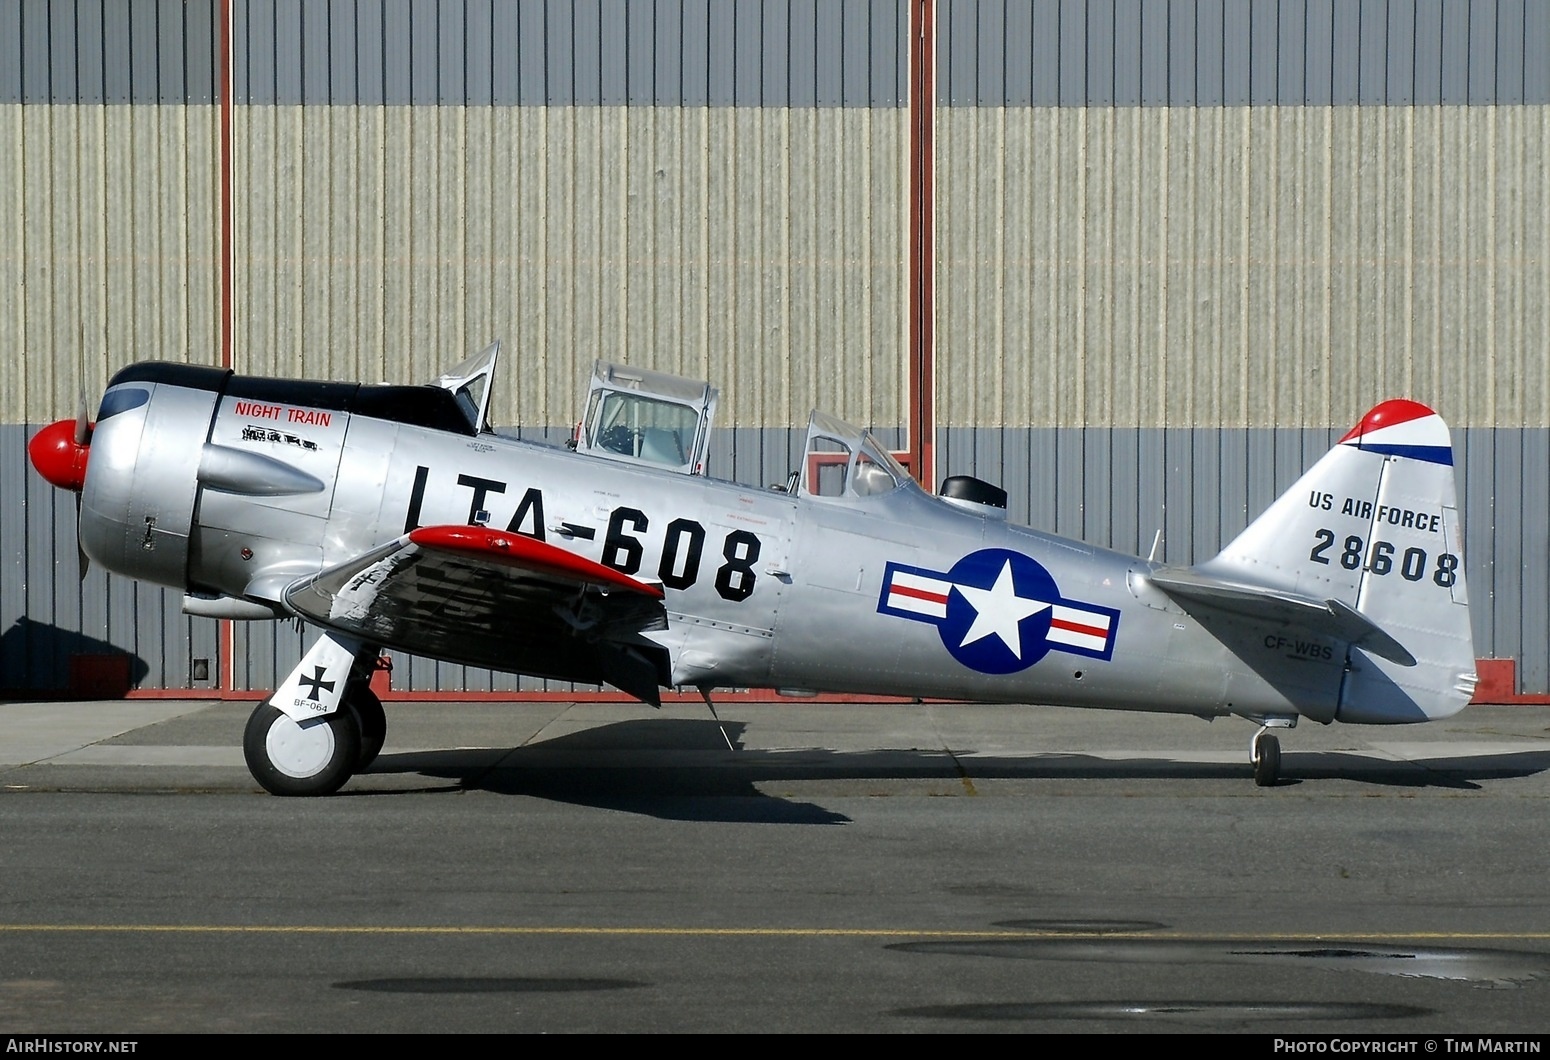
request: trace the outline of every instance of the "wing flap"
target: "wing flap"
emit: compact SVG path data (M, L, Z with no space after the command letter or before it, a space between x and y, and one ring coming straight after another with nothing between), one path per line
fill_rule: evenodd
M1165 568L1151 572L1146 579L1175 600L1210 607L1223 612L1253 619L1283 622L1354 644L1381 657L1405 666L1414 666L1417 660L1407 649L1368 617L1336 599L1319 599L1280 589L1219 578L1194 569Z
M421 527L390 543L290 585L284 592L285 605L309 621L381 646L448 661L547 678L612 684L646 702L659 702L658 684L666 684L670 667L665 650L641 634L668 628L661 588L535 539L478 526Z

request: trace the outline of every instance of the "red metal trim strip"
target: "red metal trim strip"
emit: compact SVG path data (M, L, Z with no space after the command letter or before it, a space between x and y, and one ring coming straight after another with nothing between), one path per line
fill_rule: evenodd
M219 14L220 172L219 204L220 218L220 286L221 368L233 368L234 308L233 185L233 113L232 13L231 0L221 0ZM220 689L229 690L235 686L235 639L232 619L222 619L218 626L218 665L217 684Z
M912 0L910 10L909 173L910 192L908 281L909 295L909 365L908 426L911 469L919 481L930 489L934 480L934 185L933 180L935 99L934 86L935 46L934 23L935 0Z

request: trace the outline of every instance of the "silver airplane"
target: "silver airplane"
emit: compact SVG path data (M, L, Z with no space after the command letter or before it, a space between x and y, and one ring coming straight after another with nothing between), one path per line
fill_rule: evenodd
M185 612L241 620L298 618L321 631L299 664L251 714L243 745L255 780L275 795L329 795L372 762L386 739L386 716L368 681L381 649L541 677L608 684L653 705L665 686L712 690L735 687L1115 708L1245 718L1257 724L1248 755L1257 784L1275 784L1281 761L1276 731L1299 722L1412 723L1452 716L1472 697L1474 656L1448 427L1429 407L1403 399L1382 402L1216 557L1188 568L1166 566L1008 523L1003 489L969 477L953 477L932 497L866 432L820 412L811 416L803 463L783 487L754 488L706 476L705 455L718 392L705 383L598 362L575 440L565 448L517 440L492 430L486 413L498 343L425 387L279 380L184 364L144 363L122 369L108 385L94 425L83 415L45 427L28 445L33 466L54 485L78 492L81 555L116 573L185 590Z

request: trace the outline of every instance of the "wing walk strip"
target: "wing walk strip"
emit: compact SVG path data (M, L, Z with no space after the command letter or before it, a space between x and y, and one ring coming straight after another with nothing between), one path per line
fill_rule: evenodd
M893 928L798 928L597 927L294 925L0 924L0 935L29 933L132 934L416 935L561 936L760 937L810 938L815 937L998 939L1066 939L1240 942L1289 942L1327 945L1332 942L1512 941L1550 941L1550 932L1473 932L1421 931L1417 932L1219 933L1156 931L952 930Z

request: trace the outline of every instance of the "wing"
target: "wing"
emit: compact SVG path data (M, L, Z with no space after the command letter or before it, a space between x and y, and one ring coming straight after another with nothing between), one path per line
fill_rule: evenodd
M1193 569L1172 569L1156 570L1147 577L1152 584L1180 602L1206 606L1222 612L1254 619L1284 622L1326 636L1349 642L1401 665L1412 666L1416 661L1408 650L1368 617L1336 599L1319 599L1279 589L1228 580Z
M449 661L561 680L610 683L649 704L660 705L659 686L669 683L670 665L666 650L640 634L667 628L662 588L530 537L475 526L420 527L393 542L290 585L283 594L286 606L311 622L381 646Z

